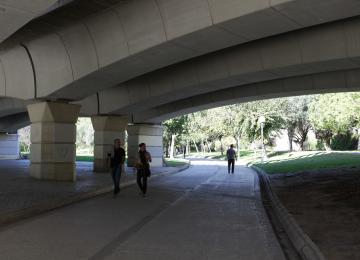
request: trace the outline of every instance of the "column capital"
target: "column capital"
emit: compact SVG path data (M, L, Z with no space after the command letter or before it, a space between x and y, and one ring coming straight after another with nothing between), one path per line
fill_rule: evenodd
M126 129L128 124L128 118L125 116L92 116L91 119L93 126L94 130L97 131L122 131Z
M159 124L153 124L139 123L135 123L137 124L133 124L129 125L127 131L129 135L141 135L158 136L163 134L163 126Z
M46 123L44 122L53 123L60 123L75 124L77 121L81 106L76 104L70 104L63 102L38 102L40 103L29 104L27 107L31 123L39 123L37 122Z

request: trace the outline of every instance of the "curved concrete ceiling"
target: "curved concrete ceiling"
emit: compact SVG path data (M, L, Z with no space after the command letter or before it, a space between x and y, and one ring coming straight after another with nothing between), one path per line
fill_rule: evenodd
M116 88L103 91L96 96L90 97L82 102L82 114L130 114L147 110L157 106L170 103L197 95L237 86L253 86L250 84L277 79L357 68L360 68L360 18L355 18L350 20L333 23L276 36L259 41L237 46L213 53L156 71L125 83ZM99 104L99 109L95 104Z
M318 24L354 16L360 14L360 2L355 0L320 0L316 1L276 0L248 0L244 1L222 0L194 0L188 1L166 0L115 0L103 2L95 1L78 1L36 20L16 35L2 44L0 54L0 95L25 99L46 98L77 100L135 77L171 64L217 50L254 40Z
M133 123L142 122L159 123L165 120L178 116L203 110L233 104L254 101L254 100L274 98L290 96L325 93L332 92L339 92L360 91L360 69L353 70L348 70L324 73L276 80L229 88L180 100L150 109L139 113L135 113L132 117Z
M37 17L45 12L50 8L56 8L59 4L57 0L38 0L34 1L24 0L0 0L0 43L31 20Z

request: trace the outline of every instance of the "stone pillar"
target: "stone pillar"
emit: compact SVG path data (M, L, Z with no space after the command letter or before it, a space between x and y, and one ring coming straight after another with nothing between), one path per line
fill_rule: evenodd
M146 143L147 149L152 155L152 161L151 166L158 167L163 166L163 126L159 125L143 124L136 124L132 125L129 125L127 130L128 134L128 166L133 166L136 157L138 152L138 144L143 142Z
M16 134L4 134L0 133L0 158L3 159L18 159L19 157L19 142L18 135Z
M120 139L122 145L126 144L125 143L125 131L127 126L128 120L126 117L116 116L94 116L91 118L94 130L94 164L93 168L95 172L105 172L109 171L107 163L107 158L109 153L113 154L114 139Z
M30 168L30 175L35 178L48 180L71 181L76 181L76 167L75 163L76 153L76 124L81 105L70 104L57 102L43 102L34 104L27 106L28 111L31 123L31 134L30 159L31 163Z

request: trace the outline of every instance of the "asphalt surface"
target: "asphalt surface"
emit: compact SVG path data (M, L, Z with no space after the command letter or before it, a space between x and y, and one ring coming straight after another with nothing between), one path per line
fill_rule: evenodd
M237 165L234 175L228 174L224 162L211 162L195 161L189 169L179 173L151 179L148 184L148 195L143 199L135 185L123 189L116 198L109 194L46 213L5 227L0 230L0 259L127 259L131 260L144 259L222 259L273 259L280 260L285 258L277 241L260 200L257 176L251 169Z

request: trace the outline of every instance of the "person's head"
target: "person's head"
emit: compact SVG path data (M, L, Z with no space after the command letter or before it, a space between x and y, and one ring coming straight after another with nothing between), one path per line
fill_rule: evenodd
M115 139L114 142L114 147L116 148L120 148L121 144L121 143L120 139Z
M232 144L231 143L230 148L234 148L234 145Z
M140 143L139 146L139 150L142 151L146 151L146 144L144 143Z

